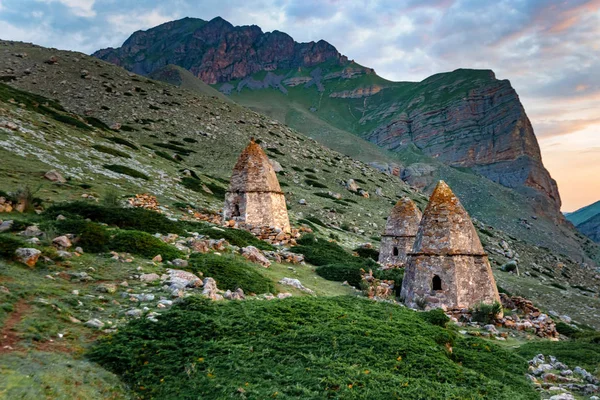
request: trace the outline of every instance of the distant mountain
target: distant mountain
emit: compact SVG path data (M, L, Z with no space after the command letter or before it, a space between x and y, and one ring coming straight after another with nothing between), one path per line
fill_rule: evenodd
M582 233L591 239L595 242L600 243L600 212L594 216L577 225L576 228Z
M508 81L496 79L492 71L462 70L434 75L421 82L391 82L380 77L372 70L350 60L325 41L297 43L287 34L278 31L263 33L258 26L234 26L221 18L205 21L188 17L147 30L133 33L120 48L100 50L93 55L137 73L147 75L169 64L178 65L229 96L232 100L275 118L337 150L360 159L363 145L344 133L357 135L385 149L401 154L410 148L453 167L467 168L528 197L538 214L547 215L559 222L564 221L560 208L561 202L556 184L542 163L539 147L533 129L517 94ZM412 168L401 160L397 165L377 165L393 172L408 182L429 189L440 174L434 171L423 175L423 168ZM362 157L362 161L373 162L385 157Z
M600 214L600 201L597 202L581 208L573 212L569 213L565 213L565 217L576 226L582 223L599 214Z
M571 213L566 213L565 216L568 220L574 224L579 231L587 236L595 242L600 242L600 200L590 205L581 208Z

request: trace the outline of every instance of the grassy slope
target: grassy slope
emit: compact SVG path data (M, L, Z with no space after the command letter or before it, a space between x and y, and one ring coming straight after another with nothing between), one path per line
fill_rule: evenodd
M140 320L101 342L92 352L92 358L121 375L145 398L197 398L216 399L237 397L262 399L272 397L287 399L295 398L386 399L391 398L414 399L468 398L477 399L535 399L540 397L523 376L528 366L525 360L487 341L460 338L452 331L425 323L416 312L392 305L345 297L336 298L288 299L282 301L229 303L217 305L195 300L191 300L174 309L155 324Z
M200 93L209 96L213 96L227 102L231 101L229 98L217 90L208 85L201 80L195 77L192 73L185 69L175 65L168 65L149 74L150 78L168 83L172 85L186 89L194 93Z

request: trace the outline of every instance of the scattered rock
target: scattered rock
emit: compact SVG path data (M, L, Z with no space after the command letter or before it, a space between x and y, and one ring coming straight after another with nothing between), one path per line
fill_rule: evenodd
M288 285L311 294L315 293L311 290L312 289L307 288L297 279L284 277L278 282L281 284Z
M108 283L105 283L98 285L99 286L95 289L99 292L112 294L117 292L117 286L116 284Z
M170 285L169 286L170 290L179 290L187 288L195 288L203 286L203 281L197 276L192 273L186 271L175 269L167 269L167 275L168 273L167 281Z
M161 255L159 255L161 254L157 255L153 258L152 259L153 262L162 262L162 260L163 260Z
M49 170L51 171L46 172L44 176L44 178L45 178L53 182L62 183L66 183L67 181L66 180L58 171L54 170Z
M55 246L62 249L66 249L71 247L72 246L72 242L70 240L67 236L60 236L55 238L54 238L52 242Z
M35 266L41 254L41 251L34 248L20 248L15 251L16 257L18 261L31 267Z
M160 279L160 276L158 274L154 273L151 273L147 274L141 274L139 278L140 280L140 281L148 283L151 282L155 281Z
M248 246L241 249L241 255L245 258L252 262L257 263L266 267L270 267L271 263L260 251L260 250L253 246Z
M126 311L125 315L129 317L135 318L139 318L143 315L143 311L140 309L134 309L136 308Z
M101 329L103 328L105 324L103 322L98 319L91 319L86 322L85 325L86 326L97 329Z
M216 282L213 278L208 277L206 278L205 278L203 282L204 288L202 294L202 295L214 301L216 301L223 300L223 296L217 292L219 291L217 287Z
M5 220L7 221L2 221L0 224L0 233L3 232L11 230L13 223L14 223L13 220Z

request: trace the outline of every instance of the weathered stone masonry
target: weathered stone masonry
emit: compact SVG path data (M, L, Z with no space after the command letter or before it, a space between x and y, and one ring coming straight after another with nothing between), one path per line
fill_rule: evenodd
M232 220L259 227L264 226L278 228L285 232L290 232L290 225L286 207L285 198L278 181L275 172L262 148L251 139L250 143L242 152L233 170L229 188L226 194L223 215L225 221Z
M422 216L421 212L410 198L404 197L398 201L392 210L387 220L384 234L382 235L378 262L383 265L389 267L404 267L407 261L407 255L412 249Z
M487 303L500 302L500 300L489 261L470 218L458 199L445 182L440 181L434 191L423 215L403 280L401 296L409 307L424 306L434 308L440 307L448 309L471 308L481 302Z

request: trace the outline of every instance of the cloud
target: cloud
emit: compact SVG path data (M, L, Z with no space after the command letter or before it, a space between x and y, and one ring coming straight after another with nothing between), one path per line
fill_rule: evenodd
M121 34L125 34L129 35L134 32L140 30L144 30L178 18L177 14L164 14L156 9L148 12L136 13L126 13L112 14L107 16L106 19L113 31Z
M96 12L94 10L94 6L95 0L36 0L36 1L49 4L54 3L59 3L67 7L72 14L79 17L92 17L96 16Z
M547 120L537 121L534 125L536 134L538 138L543 138L568 135L577 132L584 130L591 127L596 127L600 133L600 118L591 118L587 119L581 119L575 120L571 119L557 120Z

